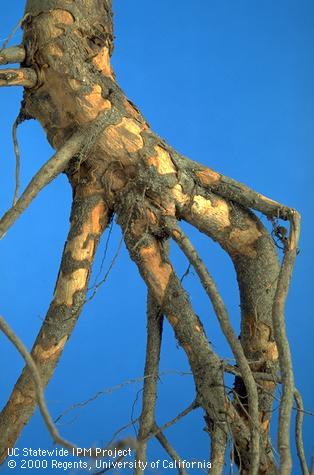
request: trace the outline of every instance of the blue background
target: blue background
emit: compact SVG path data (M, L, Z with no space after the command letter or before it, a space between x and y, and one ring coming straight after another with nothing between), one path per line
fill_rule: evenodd
M288 300L286 315L296 377L296 385L303 393L305 409L313 409L312 347L313 337L313 226L314 78L314 2L310 0L237 0L158 0L115 0L114 4L116 41L113 62L118 81L132 101L138 105L154 130L182 153L246 184L266 195L298 209L303 217L299 255ZM86 306L46 393L49 407L54 418L73 403L84 401L101 391L142 375L145 352L145 287L123 247L108 280ZM42 192L2 241L0 246L1 312L30 349L43 319L52 295L64 241L67 233L71 194L66 178L61 176ZM61 420L59 428L62 435L83 447L105 445L118 428L130 422L133 407L134 418L139 416L141 381L102 395L86 406L70 413ZM158 404L158 423L162 424L175 416L193 400L194 390L191 376L179 374L189 370L183 351L176 344L170 327L166 324L162 354ZM14 159L10 128L18 112L22 90L17 88L0 88L1 169L0 204L1 214L10 206L14 187ZM186 226L193 240L215 278L228 307L235 327L239 327L239 300L233 268L228 258L218 246ZM201 411L196 411L166 433L180 455L189 460L202 460L208 456L208 440ZM33 121L22 125L18 132L22 158L22 186L26 185L37 169L51 156L52 152L39 125ZM209 339L222 357L231 356L215 321L214 315L195 276L190 273L185 282L197 312L203 319ZM0 335L1 386L0 403L5 403L23 365L15 349ZM51 448L51 439L37 411L18 442L18 447ZM0 36L3 41L23 14L24 0L12 0L1 8ZM304 432L306 453L309 461L314 450L312 417L305 416ZM114 225L102 274L107 270L121 237L118 227ZM172 254L180 275L186 268L186 262L173 245ZM108 231L100 244L93 277L98 274L105 247ZM153 440L149 451L150 459L168 458ZM294 451L294 474L300 473ZM135 434L132 426L120 436ZM18 43L21 34L17 33L10 44ZM275 418L278 414L278 403L274 402ZM10 473L5 464L0 471Z

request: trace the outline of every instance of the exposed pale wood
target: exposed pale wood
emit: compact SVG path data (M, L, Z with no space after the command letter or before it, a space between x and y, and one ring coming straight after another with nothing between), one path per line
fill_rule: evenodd
M34 344L31 354L37 368L43 388L47 385L54 372L65 345L69 338L74 328L85 300L90 271L99 239L109 219L109 214L106 205L97 193L97 187L94 195L90 195L90 186L78 185L74 198L71 214L71 224L67 242L65 246L55 289L54 296L40 331ZM7 456L7 449L14 446L21 431L28 422L35 409L37 394L32 375L28 367L26 366L17 382L7 403L0 415L0 464ZM92 252L87 256L85 250L85 244L93 241ZM72 275L79 272L82 274L75 287L73 283ZM69 259L69 255L75 250L75 259ZM83 206L82 196L86 198Z

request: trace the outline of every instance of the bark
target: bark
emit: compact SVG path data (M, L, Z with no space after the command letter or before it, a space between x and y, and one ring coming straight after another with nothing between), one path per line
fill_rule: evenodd
M143 401L138 434L138 447L136 453L136 459L146 463L147 442L145 440L150 434L155 427L155 410L157 398L157 388L160 356L162 337L163 317L160 313L160 309L150 294L148 294L147 305L147 333L146 356L144 375L145 376L143 392ZM134 475L140 475L144 473L142 468L138 467Z
M37 74L33 69L29 68L22 68L18 69L4 69L0 70L0 86L23 86L26 88L30 88L35 86L37 82Z
M92 184L76 186L71 215L71 224L61 263L60 270L52 301L41 329L34 344L31 354L41 377L43 386L47 385L57 365L66 344L74 328L85 300L90 271L98 241L108 221L108 210L97 188ZM0 417L0 462L6 458L8 448L13 447L21 431L32 415L36 407L36 392L29 368L25 367L15 386L8 402L2 411Z
M5 49L0 50L0 64L18 63L22 63L25 60L26 54L25 50L23 46L15 46L17 47L12 47Z
M46 131L49 142L58 152L67 148L70 137L80 137L80 131L99 119L102 128L86 139L87 151L83 158L75 149L73 158L62 165L73 187L74 199L71 221L72 225L64 253L54 298L42 330L35 343L32 354L39 368L44 384L48 383L83 304L90 267L98 240L112 212L122 228L127 247L149 289L151 297L172 326L176 337L186 354L194 376L198 404L203 407L212 445L212 474L222 474L227 438L230 431L237 449L236 456L242 474L277 474L270 447L269 429L275 383L270 376L278 370L278 354L273 325L273 309L279 273L279 264L272 238L250 208L261 210L265 215L291 219L291 210L210 169L189 160L179 154L152 131L138 109L124 94L117 83L109 61L114 47L111 0L78 0L74 2L63 0L29 0L26 5L23 44L26 54L20 76L32 70L33 84L26 83L21 116L38 120ZM241 346L232 335L233 346L242 359L242 368L235 381L235 398L232 402L225 394L223 365L220 358L214 351L169 260L166 243L171 234L168 221L185 220L219 243L232 259L236 271L241 301ZM3 459L6 447L14 444L20 432L31 416L35 408L34 387L28 371L24 370L0 418L0 446ZM252 445L252 435L256 434L256 419L253 425L247 410L253 405L260 428L260 447ZM258 389L258 401L248 401L248 392L252 396L256 390L251 371L268 374L270 379L260 379ZM150 429L143 427L140 438ZM259 462L253 466L250 457ZM280 299L280 312L285 301ZM245 386L242 375L251 388Z

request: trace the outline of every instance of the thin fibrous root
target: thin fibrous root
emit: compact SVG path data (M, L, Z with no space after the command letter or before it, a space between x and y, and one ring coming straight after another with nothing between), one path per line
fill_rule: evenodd
M291 226L289 239L286 243L285 248L285 253L279 275L273 306L273 314L274 337L278 350L282 384L282 396L280 406L278 432L278 443L281 463L280 470L280 475L289 475L291 471L292 461L290 445L290 429L291 415L293 404L294 378L289 343L287 338L284 309L296 256L300 227L300 217L298 213L293 210L290 220Z
M162 337L163 317L160 313L160 308L153 296L149 291L147 303L147 339L146 352L145 373L142 408L140 419L138 439L137 441L136 460L146 463L146 455L147 443L145 439L155 427L155 411L157 396L157 390L158 374L160 355ZM142 467L138 466L135 471L135 475L139 475L144 473Z
M213 306L222 330L232 350L247 390L248 396L249 415L251 428L250 465L250 475L256 475L258 472L260 453L260 448L259 443L260 439L259 426L258 395L256 384L254 378L240 342L236 336L234 331L231 325L228 313L224 303L212 278L196 250L188 238L176 223L169 221L171 235L196 271L205 290Z
M95 142L100 132L105 126L107 119L111 116L106 111L85 128L74 133L62 147L42 166L34 176L14 206L9 209L0 219L0 240L4 237L7 231L25 210L40 191L62 172L63 172L70 161L75 155L80 154L82 161L90 151ZM91 141L91 146L87 139L95 135L94 141Z

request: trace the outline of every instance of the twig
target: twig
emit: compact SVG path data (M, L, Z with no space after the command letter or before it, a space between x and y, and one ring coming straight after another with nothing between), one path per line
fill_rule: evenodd
M173 461L177 462L179 475L188 475L186 471L183 467L184 467L182 460L182 459L177 453L163 433L159 431L156 436L156 438L160 444L168 454L171 458ZM154 430L159 430L158 426L155 423Z
M135 202L131 207L126 224L126 225L121 238L119 242L117 250L113 257L111 262L106 272L104 277L96 284L94 286L91 290L93 290L93 291L91 295L86 301L87 302L91 301L93 299L97 292L100 287L105 283L109 276L121 251L125 236L128 230L129 225L134 212Z
M127 447L134 450L136 448L136 444L135 444L133 439L129 438L126 438L116 442L114 446L111 445L107 446L103 449L103 453L110 450L118 450ZM93 475L100 475L109 471L113 469L112 468L110 463L109 461L109 466L100 471L97 472ZM127 456L123 454L115 459L115 463L117 463L122 460ZM104 456L100 454L98 458L104 458Z
M214 475L219 475L223 473L225 457L225 447L221 445L220 441L219 434L217 434L219 429L219 425L214 420L212 424L213 425L210 436L210 450L211 462L212 466L211 473L214 473ZM207 423L207 418L205 418L205 419Z
M301 395L298 390L294 387L294 399L296 403L296 407L291 408L297 412L296 417L295 437L296 439L297 453L299 458L302 471L302 475L309 475L308 467L306 462L302 433L302 428L304 415L308 415L314 417L314 413L310 411L304 409ZM257 385L261 390L280 403L281 399L275 395L272 391L267 391L262 385L258 383L258 380L267 380L272 381L277 384L281 384L280 378L274 378L271 374L265 373L253 372L254 377L257 381ZM240 376L240 372L230 365L224 366L225 371L235 375ZM246 411L243 405L239 399L237 394L232 391L236 396L239 403L244 411Z
M0 329L7 337L15 347L23 358L31 373L33 379L37 402L44 421L54 442L76 453L77 446L71 442L61 437L52 419L46 404L43 388L42 380L33 358L23 343L7 323L1 315L0 317ZM115 448L125 446L133 447L133 441L128 438L116 444ZM102 457L102 454L97 449L93 449L87 456L98 457ZM103 449L103 452L110 449L111 445Z
M7 211L0 220L0 239L3 238L7 231L11 226L26 209L32 201L44 187L48 184L65 169L71 158L81 150L94 129L98 129L99 126L103 127L108 117L108 112L104 114L91 125L82 131L82 130L77 131L65 144L59 151L54 154L52 158L47 161L34 176L14 206ZM85 149L85 153L89 152Z
M264 386L258 383L258 380L256 383L259 388L275 400L280 403L281 402L281 398L276 396L272 391L268 391ZM302 408L301 408L296 405L291 408L296 411L301 412L305 415L309 416L314 417L314 412L312 411L307 410L303 409L303 405ZM281 380L280 379L276 380L275 379L271 379L274 383L281 384ZM295 387L294 389L294 399L295 397L295 391L297 391ZM252 374L255 375L255 373ZM266 379L267 378L263 379L266 380Z
M6 47L17 31L22 25L27 18L28 18L30 14L28 13L26 13L19 21L15 27L12 30L2 45L0 49L0 55L2 54Z
M191 265L190 261L187 268L180 279L180 283L182 284L185 278L190 274Z
M163 431L172 426L191 412L200 406L196 400L185 409L181 412L173 419L169 421L162 426L158 427L155 422L151 429L151 432L141 441L147 443L151 438L159 436ZM138 440L134 444L132 440L128 439L127 438L129 447L133 447L138 451ZM107 468L97 473L94 475L99 475L107 472L111 468ZM120 431L129 426L130 425L123 427ZM106 446L106 450L110 448L110 446ZM161 441L166 439L161 437ZM186 475L182 471L182 475ZM180 457L176 460L181 460ZM174 450L173 454L174 456L175 452ZM177 454L176 453L177 457L179 457ZM138 460L140 459L135 458Z
M108 467L103 469L103 470L97 472L93 475L100 475L112 470L112 469L110 462ZM118 457L115 459L115 463L118 463L122 461L125 457L125 456L123 453L122 455Z
M100 397L106 394L111 394L129 385L143 381L144 377L141 377L137 378L131 379L113 387L109 388L99 391L95 394L86 400L81 402L75 403L70 406L60 414L59 415L53 422L57 423L66 415L70 412L78 408L81 408L86 406Z
M154 297L149 290L147 300L147 335L146 358L144 374L146 377L144 381L142 409L140 419L138 439L136 454L136 460L146 462L146 456L147 442L144 440L155 427L155 411L157 395L157 390L158 372L162 337L163 317L160 313L160 309ZM135 471L135 475L139 475L143 473L142 467L138 467Z
M122 236L119 242L118 247L107 270L103 278L90 289L88 290L93 290L92 294L86 299L86 303L91 301L95 296L100 287L106 282L117 260L121 250L124 241L123 236Z
M302 434L303 417L304 412L303 403L301 395L295 387L294 393L294 397L297 408L296 420L295 433L297 452L301 467L303 475L310 475L305 456L304 449L303 439Z
M73 135L61 149L49 160L41 168L34 176L25 190L14 206L6 212L0 221L0 239L4 236L8 229L25 210L40 191L60 173L62 172L70 160L79 150L86 138L86 134L79 131Z
M258 397L257 387L248 362L246 358L241 344L235 334L230 322L228 314L224 303L212 278L191 242L182 230L175 224L170 224L171 235L183 252L196 271L205 290L213 306L223 332L231 348L241 373L248 395L248 400L249 412L251 423L250 465L250 475L257 475L259 468L260 449L259 445L260 441L259 426Z
M132 425L136 438L137 440L138 434L136 423L138 418L134 418L135 410L137 404L139 400L140 395L143 391L143 387L136 392L136 395L131 408L131 413L130 417Z
M106 205L100 197L95 201L95 195L89 195L92 191L97 192L97 187L91 189L91 183L78 185L80 189L74 195L70 220L70 228L64 250L54 293L54 297L45 318L32 349L32 354L41 376L43 385L47 385L53 373L67 341L73 331L83 305L91 268L99 239L108 221L108 211ZM36 399L33 387L33 382L27 364L16 383L8 401L0 414L0 463L7 457L7 448L14 444L21 431L34 412L36 405ZM29 394L27 404L23 403L23 399L16 396L22 393ZM90 241L92 251L87 254L86 249L87 236ZM75 269L77 278L75 282L69 277ZM75 260L69 262L68 256L70 251L75 256ZM66 262L68 274L61 272L64 266ZM82 207L82 197L84 197L84 204ZM95 219L96 215L100 219Z
M114 224L113 218L111 218L108 235L106 240L105 247L99 270L95 278L94 283L92 286L92 289L96 284L97 286L97 282L102 272L104 264L106 259L109 246L109 244L113 228L113 224Z
M168 422L150 432L150 434L144 439L146 442L153 437L156 437L157 434L164 431L175 424L194 410L200 406L197 400L195 400L185 409L181 412L174 418Z
M107 445L108 446L112 445L117 436L118 435L123 431L128 428L132 426L133 426L133 424L138 422L139 420L139 418L132 420L128 423L123 426L115 431Z
M18 126L20 123L20 116L18 116L14 122L12 129L12 134L13 142L15 157L15 187L13 201L13 206L15 205L18 199L20 187L20 155L18 142L17 135L17 130Z
M275 376L269 373L259 372L255 372L253 371L252 373L256 381L257 380L271 381L277 384L280 384L281 382L280 378L274 377ZM222 366L224 371L234 375L236 376L240 376L241 378L241 373L238 368L228 364L223 361Z
M238 474L241 474L242 466L242 461L241 452L238 447L236 439L233 435L232 429L229 422L227 422L231 439L230 437L231 447L231 466L233 469L233 464L236 458L237 460L236 465L238 465Z
M16 348L25 361L31 373L33 379L37 402L41 413L47 427L54 441L62 446L71 450L76 449L76 445L61 437L52 419L47 407L44 394L42 381L36 365L31 355L26 348L23 343L6 322L2 316L0 316L0 328L2 331Z
M25 48L21 45L17 46L15 46L8 48L2 48L0 51L0 65L3 65L11 63L22 63L25 59L26 55Z
M85 401L79 402L72 405L63 411L54 421L56 423L60 421L65 415L74 410L85 406L94 401L98 398L106 394L111 394L119 390L128 385L129 385L145 381L146 378L150 378L152 375L145 375L140 377L131 379L121 383L113 387L109 388L99 391ZM186 372L175 370L171 370L167 371L163 371L158 374L158 380L163 376L173 375L186 376L192 376L192 372ZM134 421L137 422L137 419Z
M194 377L195 385L203 400L199 401L203 408L213 419L219 414L219 438L222 446L227 442L225 427L226 409L223 386L223 374L221 367L220 359L213 350L210 344L199 319L193 309L191 303L174 271L172 266L159 241L151 234L146 234L145 241L136 252L132 252L133 246L140 238L142 234L138 233L134 225L130 227L125 239L127 247L147 285L154 295L164 314L173 328L178 342L185 349ZM118 214L118 220L124 225L125 217ZM230 407L230 412L237 417L234 410ZM133 220L132 224L137 222Z
M279 414L278 437L278 444L281 464L280 469L280 475L286 475L290 474L292 463L290 444L290 433L291 413L293 405L294 379L289 345L286 333L284 310L295 259L297 254L297 245L299 237L300 223L300 216L296 211L292 210L290 220L290 234L289 239L286 244L285 253L279 275L274 299L272 316L273 320L274 333L274 337L278 350L282 384L282 395Z
M17 86L21 86L26 88L30 88L35 87L38 81L38 77L36 71L31 68L24 68L14 69L0 69L0 87Z

